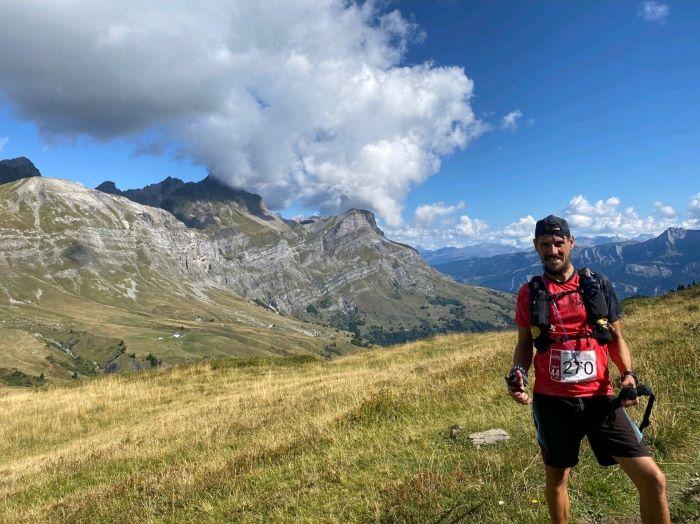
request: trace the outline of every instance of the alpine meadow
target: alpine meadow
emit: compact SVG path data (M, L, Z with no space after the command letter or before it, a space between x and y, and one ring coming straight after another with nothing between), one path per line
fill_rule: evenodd
M541 522L547 520L539 453L528 408L504 401L502 372L510 363L514 332L444 336L381 350L368 350L326 361L313 358L223 359L169 369L96 378L84 382L23 391L6 389L0 399L0 444L3 460L0 472L0 508L5 522L220 522L224 521L273 522ZM700 288L696 287L652 299L637 298L624 302L628 314L623 324L641 376L654 386L658 399L646 436L654 455L667 475L674 523L700 519L700 402L697 393L700 388ZM599 468L586 445L572 479L573 515L578 522L636 522L636 492L619 468ZM466 434L494 427L504 428L513 438L493 446L475 447ZM455 424L464 427L452 438L450 429ZM639 419L641 408L630 413Z

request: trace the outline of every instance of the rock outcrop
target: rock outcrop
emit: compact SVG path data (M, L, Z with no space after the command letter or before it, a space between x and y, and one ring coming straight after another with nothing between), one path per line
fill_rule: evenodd
M25 178L41 176L40 172L28 158L24 157L13 158L0 161L0 184L12 182Z

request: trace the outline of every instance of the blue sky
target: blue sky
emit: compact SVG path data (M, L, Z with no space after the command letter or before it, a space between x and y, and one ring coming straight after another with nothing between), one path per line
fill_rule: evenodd
M538 217L563 208L572 196L582 194L592 201L616 196L645 214L653 212L653 201L661 200L683 211L691 195L700 191L700 98L696 95L700 72L700 6L697 2L669 3L669 15L661 21L649 22L638 16L641 3L619 2L490 2L443 2L425 9L425 2L404 3L404 9L411 9L428 36L424 45L413 48L410 59L462 64L476 85L475 110L480 114L494 114L491 121L516 108L523 112L517 132L499 131L488 133L465 150L444 162L440 175L431 179L408 198L413 207L427 200L465 200L470 214L501 225L512 218L503 212Z
M473 83L469 105L481 127L464 146L436 147L441 164L435 174L407 174L404 183L391 182L400 195L388 204L369 196L348 202L374 208L390 235L402 241L434 247L489 241L525 242L532 220L550 213L566 214L582 233L624 234L654 233L671 224L700 227L700 105L697 93L700 71L700 3L691 1L645 2L606 2L418 1L393 2L380 9L379 15L399 9L403 23L414 23L410 32L399 29L405 50L397 62L375 66L384 71L427 63L436 70L457 65ZM123 188L137 187L172 176L195 181L206 175L206 165L240 166L223 158L226 152L195 140L197 147L189 147L188 134L164 132L158 123L135 130L100 130L82 123L65 125L49 111L39 112L9 84L0 81L0 143L0 157L29 156L45 175L67 178L92 187L109 178ZM270 200L293 187L308 197L283 201L281 212L286 216L331 210L344 200L328 189L313 193L318 183L274 189L275 181L255 172L250 178L231 178L251 182L247 189L270 191ZM370 173L367 179L353 178L352 187L362 188L382 175ZM137 151L149 145L165 154L155 155ZM399 223L393 210L404 204ZM295 101L270 93L270 100ZM466 121L464 129L475 130L474 121ZM381 25L396 24L396 19L385 18Z

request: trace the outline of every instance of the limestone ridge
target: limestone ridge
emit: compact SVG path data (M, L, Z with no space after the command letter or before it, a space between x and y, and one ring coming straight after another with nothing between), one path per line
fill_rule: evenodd
M58 179L34 178L7 184L0 193L0 261L11 269L52 276L57 285L100 303L120 303L125 307L149 310L150 304L166 295L195 296L204 300L213 292L233 293L267 309L316 323L337 326L354 332L358 338L385 344L450 331L481 330L509 326L513 298L500 292L458 284L428 266L413 248L388 240L368 210L350 210L335 216L298 221L284 220L268 210L258 195L227 187L210 177L195 183L171 178L141 189L120 191L114 183L101 183L99 192ZM6 283L0 281L0 300L21 300Z
M119 190L113 181L104 182L95 188L106 193L122 196L138 203L155 207L160 207L172 213L188 226L200 229L205 229L213 225L222 225L222 215L226 214L223 208L229 205L234 205L264 220L274 220L273 216L263 205L262 198L258 195L224 185L211 175L199 182L184 182L180 179L169 177L158 183L149 185L141 189Z
M28 158L24 157L13 158L0 161L0 184L12 182L25 178L41 176L40 172Z

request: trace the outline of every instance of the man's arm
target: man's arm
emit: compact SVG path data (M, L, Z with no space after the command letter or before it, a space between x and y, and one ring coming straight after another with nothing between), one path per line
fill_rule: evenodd
M626 371L633 371L630 351L622 335L620 321L616 320L610 324L613 335L613 339L609 344L609 350L610 356L619 371L620 375ZM634 377L627 375L621 382L622 387L628 386L637 387ZM634 405L638 404L638 399L633 400L627 400L622 404L626 406Z
M514 351L513 364L521 366L528 371L532 363L533 353L533 342L529 327L525 327L518 325L518 339ZM525 384L520 371L516 371L515 385L520 387L521 391L514 391L509 389L510 396L516 401L522 404L529 404L530 400L529 396L524 389Z

